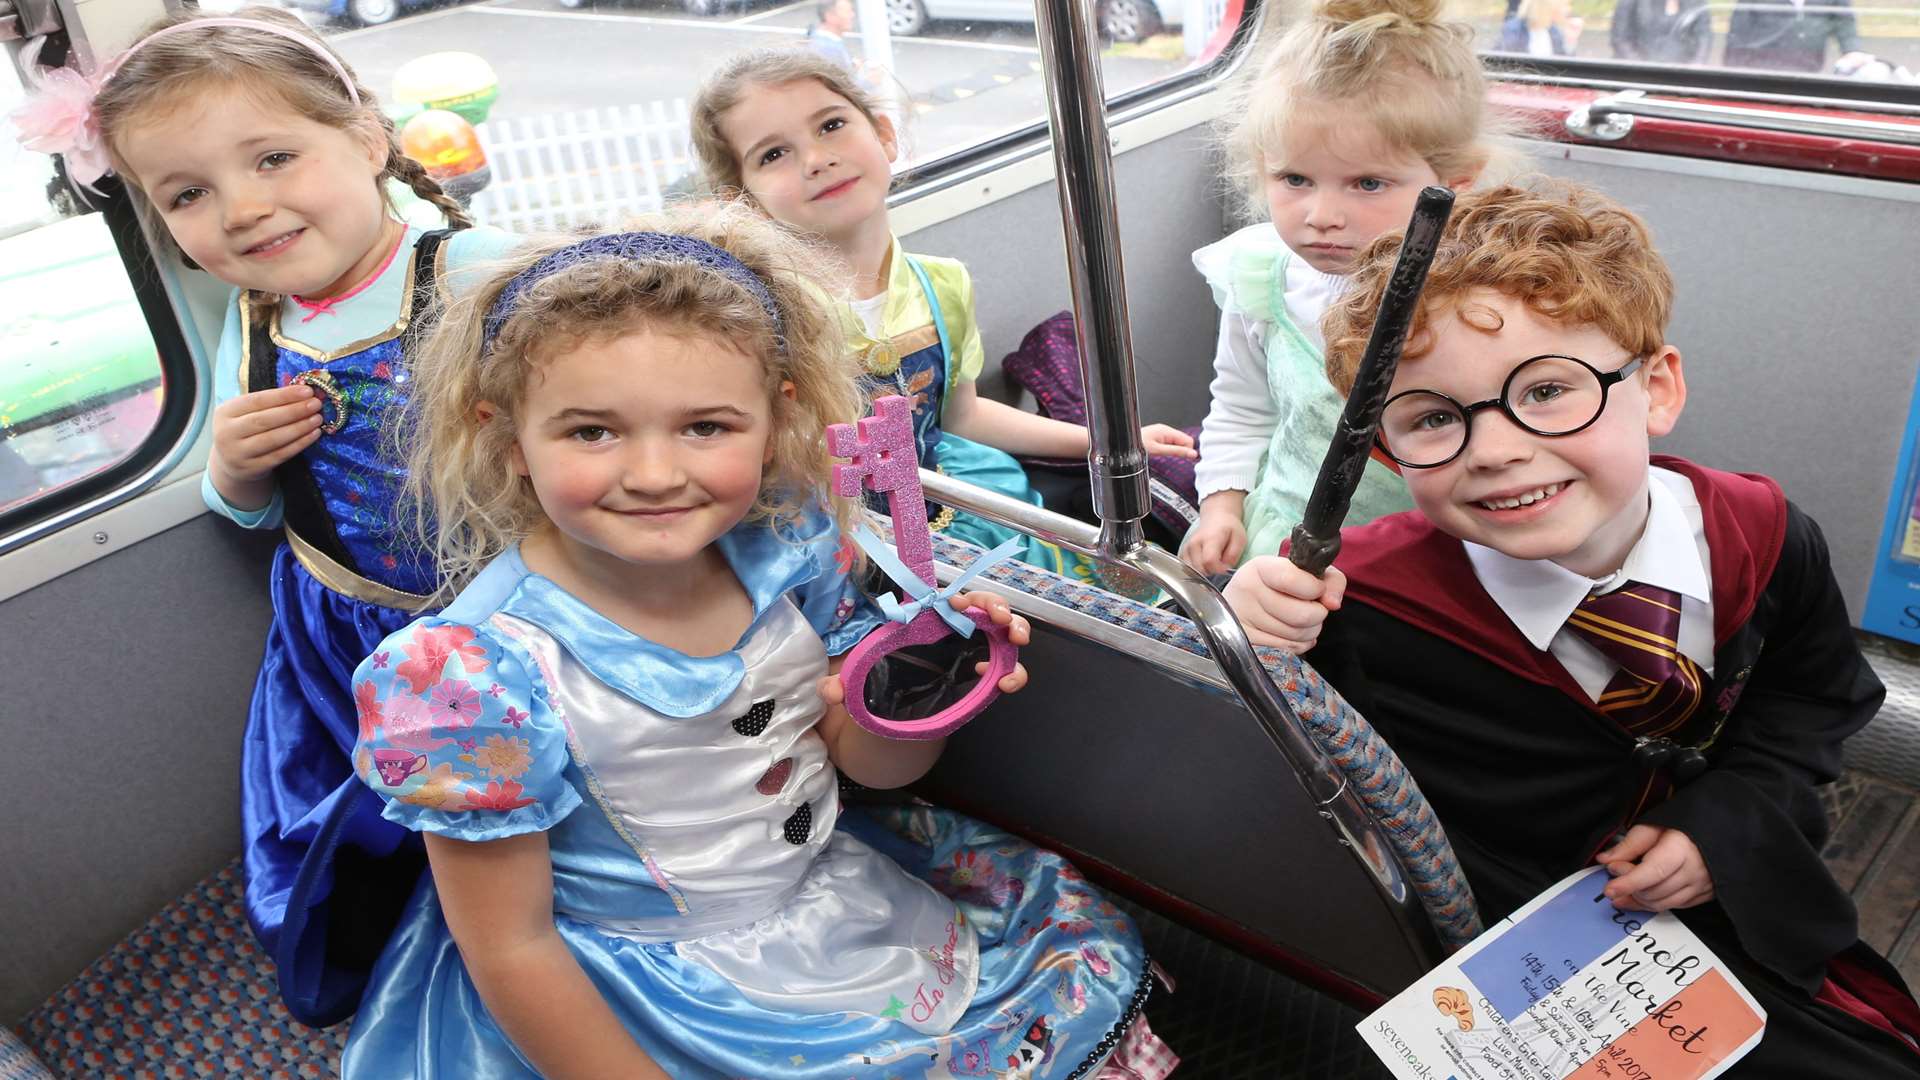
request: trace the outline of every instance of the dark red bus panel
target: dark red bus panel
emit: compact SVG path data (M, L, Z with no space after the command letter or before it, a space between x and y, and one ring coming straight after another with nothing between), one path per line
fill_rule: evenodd
M1521 83L1495 83L1488 98L1495 107L1517 118L1525 134L1544 140L1809 171L1902 181L1920 181L1920 147L1850 135L1824 135L1755 128L1717 122L1636 116L1625 135L1616 139L1584 138L1568 128L1567 118L1609 94L1594 88ZM1705 95L1661 94L1648 100L1707 105L1896 125L1920 135L1920 117L1767 102L1762 104L1713 98Z

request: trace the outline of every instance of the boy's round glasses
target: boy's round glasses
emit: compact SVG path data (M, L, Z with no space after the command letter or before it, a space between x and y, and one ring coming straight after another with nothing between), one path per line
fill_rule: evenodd
M1645 357L1635 356L1617 370L1603 373L1584 361L1569 356L1541 355L1524 360L1507 375L1500 397L1466 405L1434 390L1410 390L1392 396L1383 407L1377 440L1389 457L1405 468L1434 468L1450 463L1464 451L1470 436L1474 413L1496 407L1519 428L1544 437L1571 435L1592 425L1604 411L1611 387L1635 373Z

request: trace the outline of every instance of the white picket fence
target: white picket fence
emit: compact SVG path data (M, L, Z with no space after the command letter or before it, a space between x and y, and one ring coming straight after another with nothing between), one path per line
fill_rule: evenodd
M477 128L493 174L490 184L471 199L477 221L512 231L560 229L589 224L616 224L625 216L659 209L674 184L697 171L690 154L688 108L684 98L533 117L491 120Z
M1228 0L1183 0L1184 19L1182 29L1185 52L1189 58L1199 57L1225 18Z

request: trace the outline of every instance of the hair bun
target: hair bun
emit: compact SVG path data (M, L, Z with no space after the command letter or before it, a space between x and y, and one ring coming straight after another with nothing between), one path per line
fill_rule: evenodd
M1368 22L1381 28L1403 25L1412 28L1434 26L1443 20L1444 0L1315 0L1314 13L1316 18L1340 25Z

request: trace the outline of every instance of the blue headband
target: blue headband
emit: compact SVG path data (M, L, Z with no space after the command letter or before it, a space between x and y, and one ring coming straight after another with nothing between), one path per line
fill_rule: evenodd
M650 232L631 232L595 236L548 254L510 280L489 308L484 323L483 349L489 347L512 314L523 294L545 277L595 259L619 259L636 262L688 263L717 272L747 290L758 302L772 323L774 335L785 343L780 313L767 286L753 271L724 249L690 236Z

